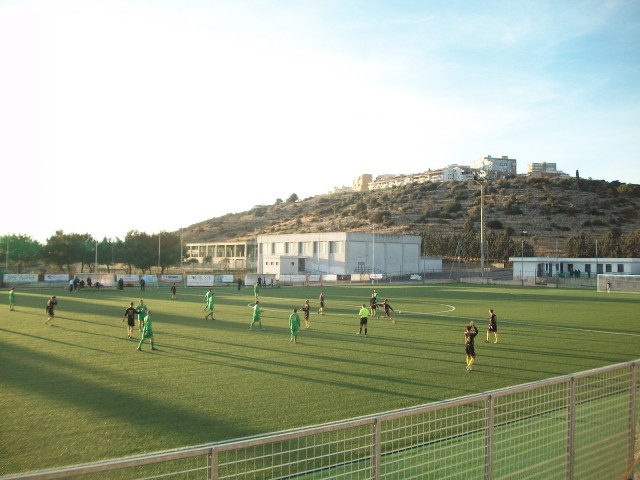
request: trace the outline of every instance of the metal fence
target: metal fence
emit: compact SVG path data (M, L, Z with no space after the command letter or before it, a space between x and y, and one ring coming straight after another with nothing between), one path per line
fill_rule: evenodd
M45 471L1 477L15 479L47 479L80 477L88 479L304 479L541 479L625 479L633 466L639 411L638 360L524 385L392 412L308 428L173 451Z

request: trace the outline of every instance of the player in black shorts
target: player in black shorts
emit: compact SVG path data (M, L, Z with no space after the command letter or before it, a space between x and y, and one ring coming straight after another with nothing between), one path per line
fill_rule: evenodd
M469 325L466 327L464 335L465 335L465 341L466 363L467 364L466 368L467 372L470 372L476 356L474 345L474 340L478 333L478 331L475 325L475 322L471 321Z
M384 299L383 303L377 304L375 305L382 307L385 313L385 317L395 324L396 323L395 319L393 319L391 315L391 311L395 311L394 310L388 302L388 299Z
M308 299L306 299L304 304L302 308L304 320L304 328L306 329L310 328L310 323L309 319L310 315L310 304Z
M123 322L125 318L127 319L128 333L128 338L132 338L132 334L135 323L135 319L138 312L134 306L134 302L131 302L129 307L125 311L123 318Z
M489 343L490 337L490 333L493 332L494 336L494 343L498 343L498 337L497 318L495 313L493 309L489 310L490 315L488 328L487 330L485 343Z

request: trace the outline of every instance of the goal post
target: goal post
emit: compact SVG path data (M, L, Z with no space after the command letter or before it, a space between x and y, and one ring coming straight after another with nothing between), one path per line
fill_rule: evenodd
M597 274L597 292L617 292L640 293L640 275L603 274ZM607 285L607 284L609 284L609 289Z

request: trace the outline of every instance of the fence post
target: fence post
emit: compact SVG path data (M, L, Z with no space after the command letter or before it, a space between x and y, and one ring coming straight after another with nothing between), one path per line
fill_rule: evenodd
M493 449L494 441L495 411L495 400L493 395L489 395L485 403L485 431L484 474L484 480L491 480L493 477L492 467L493 465Z
M380 479L381 461L381 431L379 423L380 419L376 417L373 421L372 426L372 453L371 470L372 468L371 477L373 479Z
M217 469L218 461L218 453L215 448L211 448L207 456L207 480L216 480L218 477L218 467Z
M630 380L629 412L629 448L628 471L631 471L634 465L636 428L636 417L637 413L636 408L637 403L638 373L638 366L636 362L632 362L630 368L631 379Z
M571 376L569 379L568 392L568 413L567 436L567 480L573 480L574 472L575 440L576 414L576 390L575 377Z

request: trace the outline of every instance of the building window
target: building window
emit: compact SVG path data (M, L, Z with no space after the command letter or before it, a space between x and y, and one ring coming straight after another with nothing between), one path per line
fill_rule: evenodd
M612 264L607 264L606 263L605 268L606 273L612 273Z
M617 272L620 273L624 273L624 264L618 264L617 267Z
M302 255L304 252L304 243L302 242L298 242L298 248L297 255Z

